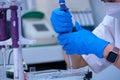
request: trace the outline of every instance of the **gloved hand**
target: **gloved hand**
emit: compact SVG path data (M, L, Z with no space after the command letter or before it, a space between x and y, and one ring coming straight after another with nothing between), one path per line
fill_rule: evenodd
M72 17L69 11L65 11L67 12L63 11L59 10L61 9L56 9L52 12L51 19L50 17L52 25L55 32L60 33L67 33L72 31L73 24L72 23L72 18L71 20Z
M102 39L101 39L96 36L91 32L84 29L80 27L78 23L76 23L76 25L75 25L77 30L78 30L77 32L62 34L61 33L58 37L59 43L61 45L63 45L63 49L65 50L67 54L77 54L81 55L82 54L87 54L85 55L90 54L94 54L99 57L102 58L103 56L104 48L110 43L106 41Z

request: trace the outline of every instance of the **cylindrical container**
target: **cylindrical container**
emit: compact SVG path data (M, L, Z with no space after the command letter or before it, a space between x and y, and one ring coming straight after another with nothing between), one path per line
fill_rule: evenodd
M7 10L6 8L0 8L0 41L8 40L7 39L7 26L6 24L7 22L6 16L7 12L6 14Z

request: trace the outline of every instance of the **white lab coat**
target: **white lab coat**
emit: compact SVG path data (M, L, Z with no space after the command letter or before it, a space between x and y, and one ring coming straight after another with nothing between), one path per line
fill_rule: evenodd
M103 20L97 28L96 26L96 28L93 32L94 34L103 39L108 41L117 47L120 48L120 18L118 19L114 18L110 16L106 15ZM89 65L93 71L97 73L103 70L109 66L110 66L110 63L105 60L106 59L101 59L92 54L88 54L90 55L83 55L83 57ZM98 47L99 49L99 46Z

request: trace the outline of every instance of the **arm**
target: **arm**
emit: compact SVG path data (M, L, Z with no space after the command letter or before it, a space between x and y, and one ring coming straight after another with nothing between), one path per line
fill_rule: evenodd
M73 68L75 69L87 66L88 65L85 60L84 60L82 56L75 54L73 54L72 57ZM66 65L67 63L67 68L70 68L69 60L68 56L64 50L62 53L65 59Z
M110 43L106 41L96 37L96 36L87 31L83 29L81 29L79 25L76 25L78 29L77 28L78 32L71 33L65 34L61 34L58 36L59 44L63 45L63 49L65 50L67 54L72 54L77 53L79 55L83 54L87 55L91 53L92 53L99 57L99 58L103 58L104 57L105 59L104 53L105 55L104 50L107 51L109 50L106 50L108 46L106 46ZM58 9L54 10L52 13L51 20L54 30L58 33L64 32L68 31L66 32L71 32L72 30L72 26L73 26L70 13L69 12L65 12L61 11ZM77 59L74 55L73 60L76 61L76 62L73 63L78 65L75 67L82 66L77 64L78 62L82 62L81 61L82 60L80 59ZM69 63L66 55L65 58L67 64ZM114 65L116 66L118 66L120 65L117 63L118 65ZM118 61L119 62L120 62L119 58ZM79 57L81 56L76 56ZM107 52L106 54L108 54ZM80 61L79 61L77 60L80 60Z
M89 54L94 54L98 57L102 59L103 58L107 59L106 58L106 56L109 54L110 50L111 52L114 46L109 43L111 42L108 42L95 36L95 35L83 29L80 31L76 32L62 35L59 36L58 39L59 40L61 45L64 45L63 49L66 50L67 55L68 54L73 54L77 53L79 55L84 54L88 55ZM114 65L119 68L119 66L120 64L118 63L120 60L118 59ZM73 59L75 61L74 59L78 59L77 58L73 58ZM82 60L78 61L78 62L82 62L80 61ZM81 66L80 64L79 66ZM82 31L83 30L83 33ZM78 68L78 65L77 66Z
M88 65L86 61L82 58L82 56L75 54L73 54L72 57L73 64L73 68L75 68L75 69L83 67ZM106 59L106 58L108 55L110 51L112 51L114 46L110 44L108 44L104 50L104 54L103 55L105 59ZM63 55L65 59L66 64L67 64L68 69L69 67L69 62L68 57L65 51L63 51ZM120 59L119 57L114 64L113 62L113 65L120 69ZM119 56L120 58L120 50L119 52ZM112 63L111 62L111 64L112 64Z

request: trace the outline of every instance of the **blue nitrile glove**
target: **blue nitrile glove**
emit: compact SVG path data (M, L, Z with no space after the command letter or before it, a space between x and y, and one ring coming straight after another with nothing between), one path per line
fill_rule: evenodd
M69 11L65 11L67 12L63 11L59 10L61 9L57 9L53 10L52 14L50 20L51 18L51 21L54 31L58 33L65 33L73 31L72 30L73 25L72 22L72 17Z
M78 31L76 32L71 33L61 34L58 36L59 44L62 45L63 45L63 49L65 50L67 54L77 54L81 55L82 54L87 54L85 55L90 54L94 54L99 57L102 58L103 56L103 54L104 48L110 43L106 41L102 39L101 39L96 36L91 32L80 27L78 23L75 24L77 25L75 25Z

